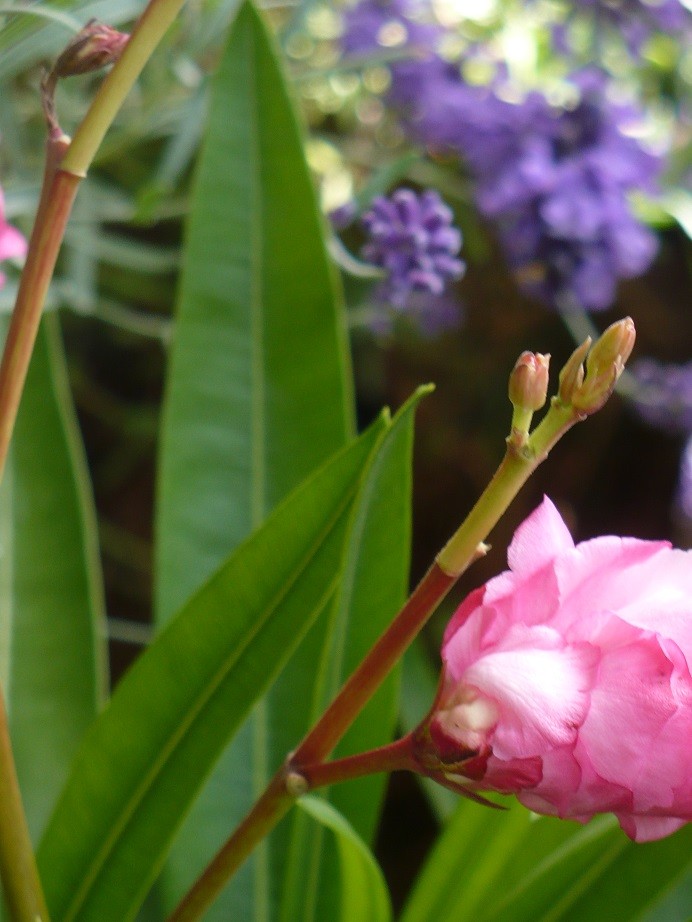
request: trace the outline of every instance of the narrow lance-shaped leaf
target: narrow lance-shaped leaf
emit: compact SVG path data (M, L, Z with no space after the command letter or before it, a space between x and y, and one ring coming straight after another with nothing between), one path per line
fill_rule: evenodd
M275 713L283 716L272 736L274 748L292 748L305 731L302 721L313 723L394 616L406 597L410 540L411 464L414 408L429 388L421 388L396 416L390 430L382 437L381 449L371 459L370 469L352 513L340 582L325 635L318 635L319 623L307 638L301 653L281 677L271 695ZM302 814L296 813L283 838L275 837L271 876L284 882L276 889L276 917L282 920L324 918L344 885L333 862L322 863L323 843ZM365 709L337 749L337 755L358 752L390 742L396 717L397 677L392 675ZM386 777L379 775L335 786L328 794L355 829L366 841L373 837ZM312 703L309 713L290 714L296 691L299 699ZM323 669L305 668L310 661L308 642L313 642L313 661L319 661L321 645Z
M529 873L531 862L551 854L580 830L574 824L552 818L536 818L517 802L505 797L498 800L507 810L497 811L460 799L457 808L436 843L416 881L401 917L401 922L426 922L444 918L446 922L471 922L478 919L506 918L490 914L489 908L507 893L514 871L514 865L520 863L525 875ZM534 856L527 863L526 854ZM507 919L513 918L509 909Z
M341 557L348 515L365 464L383 423L343 451L290 496L258 531L215 573L139 659L119 684L108 706L87 735L39 849L39 865L51 916L63 921L121 922L130 918L139 907L164 858L175 831L223 747L331 597Z
M226 554L257 526L283 496L350 436L353 426L352 387L341 292L327 254L320 211L303 150L303 140L273 42L256 10L247 2L239 10L213 84L208 125L193 192L164 414L157 517L157 621L163 624ZM188 820L162 874L162 902L169 909L226 836L229 824L238 819L268 776L271 764L285 755L270 744L271 728L281 725L285 708L300 716L301 733L307 725L310 700L293 694L282 709L264 701L220 762ZM209 918L227 919L240 889L242 918L252 918L251 901L266 897L265 866L254 859L241 873L234 893L223 896ZM322 651L308 648L298 671L319 671Z
M165 404L157 512L157 618L163 623L229 551L263 520L276 503L352 434L352 400L344 320L333 273L325 250L321 218L302 148L302 140L272 42L253 5L244 2L238 13L213 86L208 127L193 195Z
M387 922L391 917L391 908L388 890L381 870L370 850L353 828L337 810L322 798L307 796L299 799L298 808L331 831L336 842L341 873L341 885L338 897L331 907L330 918L344 922Z
M408 558L408 522L410 499L410 457L414 408L428 388L422 388L398 413L389 429L381 434L377 450L371 456L352 509L344 543L334 601L310 631L263 705L267 719L265 751L267 770L274 771L317 716L325 700L333 695L332 676L323 674L326 642L333 637L342 645L348 632L347 599L362 610L353 612L356 618L372 618L366 632L375 633L394 615L395 597L403 592L404 572L402 561ZM298 814L281 825L270 838L270 846L251 873L244 867L210 911L217 918L299 918L308 922L310 913L329 900L340 885L328 868L324 877L316 874L321 838L319 828L307 825L304 815ZM391 733L395 710L391 686L374 705L370 715L376 726L357 730L354 743L385 742ZM372 828L383 778L377 780L375 795L368 801L369 791L356 791L355 804L359 807L358 818ZM252 780L253 765L241 764L250 750L237 748L232 747L238 762L238 776ZM201 868L179 865L178 885L184 890ZM234 778L232 793L236 796L237 810L247 810L254 793L248 790L243 803ZM341 662L348 664L366 641L361 638L347 658L339 649ZM189 840L183 838L179 854L189 847ZM243 740L249 747L254 741L248 732ZM401 534L392 536L392 528L401 527ZM398 539L405 542L403 551Z
M639 844L629 842L620 830L613 831L614 844L595 864L596 874L593 866L577 873L567 853L565 859L555 871L566 883L557 901L555 918L569 922L585 919L607 918L616 922L629 922L634 918L645 917L647 910L653 910L681 880L685 874L692 872L692 826L688 825L671 836L654 842ZM678 918L680 922L685 922L689 917L690 903ZM675 922L671 914L668 922Z
M105 635L95 522L83 455L71 404L56 320L52 315L42 321L28 375L0 493L0 665L20 783L32 835L37 839L57 798L82 735L94 717L105 692Z

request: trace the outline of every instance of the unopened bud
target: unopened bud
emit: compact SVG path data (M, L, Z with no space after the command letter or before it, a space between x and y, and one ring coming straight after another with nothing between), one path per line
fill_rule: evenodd
M569 399L565 400L562 390L562 376L561 383L560 397L584 415L588 415L600 409L610 397L632 351L635 341L636 333L633 321L628 317L610 326L597 341L586 358L586 372L585 377L582 363L584 358L582 354L579 364L580 369L569 392Z
M509 379L509 400L516 409L532 412L539 410L543 407L546 401L549 378L549 366L550 356L525 351L518 357Z
M129 39L129 35L116 30L95 20L91 20L84 27L70 42L54 64L53 73L57 79L87 73L98 70L117 61Z
M628 317L609 326L594 345L586 360L587 380L603 374L610 375L614 366L617 370L617 378L621 374L625 364L632 352L636 337L634 322Z
M582 386L584 378L584 368L583 364L591 346L592 338L588 338L574 351L560 373L558 395L562 403L571 406L575 392Z

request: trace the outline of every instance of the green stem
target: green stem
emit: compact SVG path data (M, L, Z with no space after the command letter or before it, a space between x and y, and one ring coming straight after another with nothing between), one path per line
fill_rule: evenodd
M519 448L509 437L505 456L495 475L466 520L450 540L404 606L347 681L323 714L272 780L262 796L214 858L170 917L168 922L191 922L200 918L254 847L278 822L288 810L293 798L313 786L357 776L348 772L381 771L396 768L417 768L406 756L406 737L391 746L329 764L323 764L329 755L462 573L479 556L485 553L484 540L535 468L544 460L550 448L581 416L555 398L548 413L526 444Z
M549 451L565 432L581 418L572 407L564 405L554 397L549 411L524 445L521 439L518 444L510 437L505 455L490 483L465 520L436 558L438 564L447 573L458 576L467 568L479 545L491 531L520 489L540 463L546 458Z
M23 388L46 296L79 182L85 175L106 131L149 57L182 6L185 0L151 0L135 29L120 59L102 84L66 153L67 139L52 132L48 142L48 154L41 196L15 306L0 363L0 479L5 466ZM14 922L46 922L48 917L20 793L4 701L0 692L0 875L6 900Z
M125 47L119 60L103 81L86 115L75 134L69 149L62 163L63 169L84 177L106 133L146 63L183 6L186 0L150 0Z

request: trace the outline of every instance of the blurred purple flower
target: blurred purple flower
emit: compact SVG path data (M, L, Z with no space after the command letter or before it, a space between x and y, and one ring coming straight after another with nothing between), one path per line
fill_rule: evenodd
M682 454L676 504L678 509L686 519L692 522L692 436L689 436Z
M419 195L408 189L399 189L390 197L377 197L362 219L368 239L362 250L363 258L384 270L385 275L376 292L378 300L387 302L400 310L405 310L412 293L423 292L435 296L442 295L447 282L461 277L465 266L458 256L461 246L461 232L452 225L453 215L435 191L429 190Z
M442 31L438 26L416 20L417 15L429 8L429 4L415 0L363 0L363 2L345 10L343 17L343 32L341 42L344 52L348 54L366 54L386 48L413 48L430 49Z
M692 435L692 361L685 364L663 364L651 358L642 358L631 366L631 372L638 383L637 393L634 399L634 405L639 415L651 425L669 432Z
M597 28L604 23L609 25L621 35L630 51L634 54L638 53L642 45L654 32L659 31L674 34L689 27L691 21L689 11L680 0L657 0L653 2L645 0L574 0L573 7L589 9L597 19Z
M23 258L26 254L27 250L27 242L23 235L13 227L6 222L5 217L4 194L0 186L0 261L7 259ZM6 276L0 271L0 288L5 284Z
M638 385L631 401L639 416L652 426L675 435L684 435L687 439L681 458L678 485L674 504L682 518L692 524L692 361L685 364L665 364L651 358L642 358L631 366L631 372Z
M605 75L594 67L574 75L572 81L580 96L574 106L555 110L541 93L533 92L518 104L503 98L505 76L499 63L493 84L482 87L465 83L458 65L444 60L433 50L440 31L434 26L433 39L415 30L424 27L409 18L418 5L400 0L365 0L351 11L343 41L346 48L365 48L366 21L370 23L370 47L386 10L417 41L430 40L428 54L392 63L388 100L399 109L404 126L416 140L434 148L453 151L466 162L474 180L478 209L495 223L506 257L522 289L560 311L581 308L592 311L608 309L614 301L618 279L637 276L649 267L657 252L657 238L632 212L628 196L635 191L655 192L661 159L644 149L631 131L642 116L632 107L612 103Z
M593 69L572 78L581 96L572 109L554 110L542 95L533 92L518 105L502 100L492 88L465 85L457 69L441 63L435 71L429 63L406 121L415 136L429 145L452 149L466 161L475 180L477 204L483 214L495 221L509 262L523 288L551 306L566 309L578 307L597 311L611 306L618 279L638 275L649 266L657 250L656 236L633 216L627 196L633 190L654 190L660 159L645 150L628 131L640 117L634 108L610 103L604 76Z

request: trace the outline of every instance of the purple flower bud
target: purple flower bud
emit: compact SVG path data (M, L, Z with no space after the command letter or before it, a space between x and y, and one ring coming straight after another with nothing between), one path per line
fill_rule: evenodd
M461 277L465 265L457 257L461 247L461 233L452 225L453 215L436 192L429 190L419 195L408 189L399 189L390 197L377 197L362 219L368 238L362 252L364 258L384 270L385 276L377 291L378 298L403 311L413 292L425 292L437 296L442 294L448 281Z

